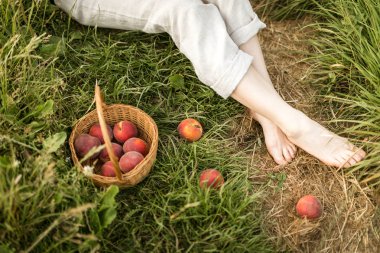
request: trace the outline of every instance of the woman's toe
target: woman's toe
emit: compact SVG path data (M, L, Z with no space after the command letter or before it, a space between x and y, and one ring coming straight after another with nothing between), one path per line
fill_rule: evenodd
M366 154L366 152L364 150L360 149L356 152L361 158L361 160L365 158Z
M346 168L350 166L350 163L349 165L348 161L350 157L345 154L340 154L340 155L335 158L335 159L338 163L337 162L337 167L342 167Z
M352 157L348 160L348 162L350 165L351 166L355 165L356 163L357 165L357 161Z
M292 159L296 158L295 157L295 152L291 146L287 146L288 153L289 153Z
M290 152L288 151L287 147L284 147L283 150L283 156L287 162L291 162L292 160L292 156Z
M288 163L287 162L284 157L283 158L282 152L278 151L280 150L276 148L277 149L272 149L272 152L270 152L272 156L276 163L280 165L284 165Z
M356 153L353 155L353 160L354 158L356 162L360 162L363 158L360 154Z

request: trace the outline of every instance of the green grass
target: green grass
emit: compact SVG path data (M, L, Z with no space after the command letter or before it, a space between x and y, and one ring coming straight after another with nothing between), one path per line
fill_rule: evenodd
M300 18L311 11L316 9L318 4L314 1L306 0L252 0L253 5L256 11L262 16L266 16L273 20L277 20L294 19ZM324 0L322 1L317 1L322 4L330 1Z
M322 21L314 26L319 33L313 42L316 53L312 60L317 64L315 73L317 77L316 83L321 84L319 87L329 100L336 102L337 106L345 108L337 115L339 120L349 123L351 127L347 128L345 132L358 141L358 145L363 145L369 153L364 162L346 172L353 173L364 183L368 183L373 186L379 186L380 170L380 52L379 46L380 36L380 2L375 0L361 0L357 1L337 0L319 8L314 12Z
M261 230L261 200L264 196L261 189L253 188L248 179L248 161L245 148L237 147L231 135L232 122L244 109L232 100L223 100L197 79L190 63L176 48L167 35L151 35L135 32L109 30L84 27L71 20L62 12L45 1L6 1L0 2L0 83L1 87L0 134L0 252L86 252L100 250L104 252L198 252L202 251L271 252L275 251ZM107 103L125 103L139 107L152 116L157 122L160 140L156 164L149 177L136 187L117 192L112 188L107 191L94 187L91 182L73 167L66 139L75 121L93 108L94 84L97 79L100 83ZM180 139L176 132L177 125L184 117L194 117L201 121L205 130L205 135L198 143L188 143ZM201 170L208 167L220 168L227 182L220 191L201 191L198 186L198 177Z
M18 1L4 0L0 5L0 252L86 252L99 250L103 252L198 252L202 251L271 252L275 251L261 230L262 220L260 212L264 189L253 188L248 179L247 147L236 146L231 134L232 123L243 108L231 100L223 100L197 79L190 63L176 48L167 34L150 35L137 32L119 31L84 27L69 19L66 14L44 1ZM347 172L356 174L359 179L374 186L378 185L380 174L379 158L380 92L379 54L380 28L379 2L372 0L340 0L319 5L312 1L295 0L286 2L272 1L265 6L274 18L296 18L310 11L321 20L316 27L320 33L314 44L317 54L311 61L317 63L316 80L325 95L339 106L346 106L337 116L352 126L346 132L366 148L369 154L366 160ZM75 121L93 108L94 83L99 80L107 103L125 103L140 107L157 121L160 139L157 161L149 177L136 187L118 192L112 188L107 191L97 188L73 167L66 139ZM188 143L180 139L176 132L177 125L184 117L195 117L201 121L205 129L205 135L198 143ZM227 182L220 191L201 191L197 185L197 178L201 169L213 167L221 170Z

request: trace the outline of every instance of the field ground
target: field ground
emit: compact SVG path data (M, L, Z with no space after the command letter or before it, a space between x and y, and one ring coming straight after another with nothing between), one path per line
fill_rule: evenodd
M244 108L231 99L223 100L198 80L189 61L181 54L167 34L153 35L136 32L89 28L70 20L66 14L54 7L47 1L18 1L6 0L0 2L0 196L0 252L123 252L127 251L142 252L301 252L378 252L380 243L380 197L375 188L359 182L358 174L328 167L300 150L293 162L286 166L277 166L267 153L260 127L244 113ZM93 91L95 80L99 80L107 103L127 103L141 108L156 120L160 137L158 154L154 169L144 181L136 187L118 192L116 188L105 190L94 187L89 179L73 167L66 139L76 120L93 108ZM380 172L376 166L376 145L378 125L371 118L378 107L376 95L358 101L357 105L369 105L356 112L354 106L347 108L320 94L322 88L316 84L313 73L316 67L309 58L314 52L309 39L315 35L315 29L307 25L315 22L314 18L307 17L295 20L274 21L266 20L268 28L259 33L272 80L277 90L289 103L337 133L356 123L337 121L343 116L362 120L364 127L358 129L357 143L363 143L362 137L373 135L371 162L362 163L366 170L360 176L376 179ZM329 68L331 59L326 60L329 84L351 94L370 95L378 80L376 53L357 61L359 65L334 65L340 72ZM313 194L321 199L324 211L322 217L315 221L302 220L295 215L295 201L304 194ZM206 132L200 142L188 143L179 138L175 128L184 117L199 118ZM208 167L220 168L227 181L220 191L201 191L198 186L198 176L201 170ZM315 2L309 6L305 0L288 0L292 7L315 8ZM356 92L354 82L367 84L368 92ZM357 0L358 3L378 5L375 0ZM371 31L369 38L376 40L378 33ZM366 71L368 62L373 72ZM334 82L342 77L343 84ZM336 54L322 54L327 58ZM336 0L344 5L344 0Z
M379 221L375 216L377 211L374 191L369 188L363 188L354 177L345 175L342 171L324 165L306 153L299 151L297 157L291 164L284 166L276 165L266 151L265 145L262 140L255 143L255 150L251 158L252 170L259 169L260 173L251 177L253 184L265 182L268 177L272 179L268 185L269 195L266 199L264 209L266 226L275 241L285 249L289 248L295 252L376 252L380 244L380 237L378 229ZM260 35L262 46L273 82L280 94L291 104L330 128L338 132L342 129L341 125L334 124L326 120L333 117L329 108L323 104L323 98L317 95L318 91L308 83L312 66L302 61L310 50L306 42L314 31L305 28L311 20L306 18L294 21L268 22L268 29L262 31ZM302 195L311 194L319 197L323 203L324 211L323 217L316 222L298 219L295 214L295 203ZM262 136L260 126L247 116L243 120L242 127L236 128L236 133L242 143L250 140L249 136Z
M253 183L267 183L268 176L273 179L268 184L269 195L266 199L264 208L265 216L265 226L273 237L284 249L289 248L295 252L376 252L380 249L379 217L376 199L376 193L368 187L362 189L355 177L345 175L342 170L337 170L324 165L316 159L301 151L293 162L285 166L277 166L268 154L262 139L262 143L255 143L255 151L251 157L252 168L259 168L261 173L250 178ZM327 121L334 118L331 108L324 101L323 97L319 96L317 88L311 84L311 66L304 61L311 49L307 41L313 34L313 30L305 27L312 22L309 17L293 21L268 22L268 29L262 31L260 35L262 46L272 80L280 94L291 104L324 125L337 132L342 130L342 124L335 124ZM315 222L298 219L295 214L295 203L302 195L312 194L320 198L323 204L324 212L322 218ZM246 117L242 128L237 130L238 135L253 135L262 135L259 126ZM245 136L242 140L250 139Z

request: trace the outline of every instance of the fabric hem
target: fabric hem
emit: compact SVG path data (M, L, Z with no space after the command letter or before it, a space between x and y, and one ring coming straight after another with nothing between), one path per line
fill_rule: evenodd
M231 95L244 76L247 72L252 62L253 58L252 56L240 50L239 50L232 62L229 68L215 84L215 85L211 86L220 96L226 99Z
M235 43L239 46L245 43L259 32L259 30L266 28L266 25L256 16L250 23L242 27L235 31L231 34L231 37Z

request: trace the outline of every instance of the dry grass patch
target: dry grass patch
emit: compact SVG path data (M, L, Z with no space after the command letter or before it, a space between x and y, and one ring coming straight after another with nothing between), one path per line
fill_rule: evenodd
M295 252L375 252L379 242L379 236L374 228L373 220L376 210L375 206L368 197L372 194L369 188L362 189L355 179L344 176L341 171L323 166L306 155L300 157L280 170L286 177L281 188L278 187L279 181L276 177L270 181L271 191L265 205L267 226L274 239L285 248L289 248ZM311 221L297 217L295 210L295 206L298 199L307 194L311 194L319 198L323 207L323 214L321 218ZM277 171L272 171L262 163L264 174L273 175ZM253 177L252 181L259 181Z
M277 166L266 151L261 130L257 123L251 124L251 119L246 115L236 132L237 136L241 136L242 141L251 141L254 135L260 135L262 140L254 143L254 152L252 156L252 168L259 168L261 172L250 178L254 184L268 184L269 193L264 205L265 219L265 227L276 242L281 245L283 250L289 249L293 252L377 252L380 242L379 232L377 228L379 221L376 217L377 208L372 198L375 194L368 188L362 188L355 179L344 175L342 171L324 165L314 158L302 151L298 151L296 159L290 164L286 166ZM311 29L301 29L311 21L306 18L302 20L279 22L267 22L268 28L260 33L263 49L272 80L279 93L293 106L303 111L308 115L317 120L334 131L339 131L339 126L325 123L334 117L333 109L327 104L322 104L322 100L317 96L318 92L308 82L312 67L301 60L305 58L310 49L305 41L313 35ZM323 206L323 216L313 222L296 216L295 207L297 200L305 194L313 194L319 198Z

